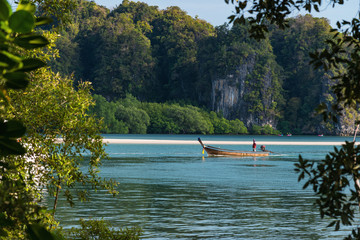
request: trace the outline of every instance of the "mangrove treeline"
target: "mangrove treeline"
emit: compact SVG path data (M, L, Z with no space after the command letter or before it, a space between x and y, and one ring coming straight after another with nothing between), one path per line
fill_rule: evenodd
M262 126L254 125L249 129L246 128L243 122L238 119L232 120L227 120L220 114L213 111L209 112L197 107L190 105L175 103L160 103L140 102L134 96L129 95L125 98L110 102L100 95L94 95L96 105L90 111L103 118L105 128L103 129L103 133L140 134L150 133L155 134L194 134L198 133L205 134L246 134L250 133L259 135L262 134L267 135L280 133L268 125Z

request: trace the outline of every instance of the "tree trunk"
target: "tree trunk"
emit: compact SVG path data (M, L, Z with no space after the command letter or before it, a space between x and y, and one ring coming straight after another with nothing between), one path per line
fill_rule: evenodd
M56 191L55 199L54 202L53 211L53 215L54 217L55 213L57 206L58 200L60 189L61 180L59 176L58 183L58 185Z
M359 123L356 127L354 134L353 142L355 143L356 142L356 138L357 132L359 128L359 124L360 125Z

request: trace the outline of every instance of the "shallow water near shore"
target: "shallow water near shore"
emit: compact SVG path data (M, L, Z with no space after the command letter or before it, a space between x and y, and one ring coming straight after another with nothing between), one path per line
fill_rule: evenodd
M125 227L140 226L143 230L142 239L338 239L348 235L349 230L334 232L332 228L327 228L328 221L320 219L317 208L313 206L315 198L311 189L302 190L303 183L298 183L294 165L300 153L304 158L319 161L335 146L316 145L317 142L328 141L328 142L351 141L353 138L337 137L298 136L286 137L246 136L201 136L203 142L210 141L251 141L255 138L259 146L266 141L290 141L292 145L268 145L267 148L275 153L270 156L241 158L227 157L210 157L202 154L201 145L135 144L109 144L106 149L111 159L103 161L100 176L117 180L120 184L118 189L120 193L116 198L106 195L104 191L92 192L91 202L79 203L73 208L68 207L62 198L57 211L57 217L64 228L76 227L78 218L103 218L110 221L114 226ZM152 139L175 140L196 140L198 136L180 135L104 135L110 139ZM252 145L216 145L229 149L250 150ZM314 142L314 145L293 145L298 141Z

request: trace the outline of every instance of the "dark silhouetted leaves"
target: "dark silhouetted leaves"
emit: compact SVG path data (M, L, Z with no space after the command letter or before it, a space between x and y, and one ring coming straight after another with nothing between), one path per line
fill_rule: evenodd
M46 46L49 43L47 39L44 37L40 35L36 35L32 34L30 35L21 35L16 38L14 42L21 47L25 48L26 49L30 49L42 47Z
M26 73L22 72L10 72L12 73L8 73L4 74L4 77L6 80L5 86L8 88L15 89L22 89L27 87L28 83L27 77Z
M53 240L57 239L43 226L38 224L32 224L27 226L27 231L31 240Z
M23 33L28 33L32 31L32 30L35 26L35 20L33 16L30 12L23 10L19 10L21 11L17 11L13 14L11 16L9 20L9 26L14 32Z
M360 146L355 146L353 142L348 142L346 141L340 149L334 147L334 151L327 154L324 161L309 164L309 160L304 160L300 155L299 162L295 164L295 169L299 174L298 182L306 178L307 178L304 187L312 186L314 191L319 197L316 202L319 208L321 217L327 216L334 219L328 226L330 227L334 226L335 230L339 230L341 225L352 225L356 209L353 206L359 205L359 197L357 191L354 191L350 188L354 185L354 181L360 177L359 169L360 159ZM348 191L349 187L352 191Z
M52 23L53 21L53 19L49 17L40 17L36 18L36 20L35 24L36 26L40 26Z
M9 3L5 0L0 0L0 21L4 21L8 19L11 13L11 7Z
M17 138L19 138L25 134L26 129L24 125L19 121L13 120L6 121L2 120L0 120L0 153L1 155L16 154L24 154L26 151L24 147L17 141Z
M20 137L25 134L26 129L23 124L19 121L15 120L11 120L7 121L1 120L0 123L0 130L1 136L7 138L11 138L15 139Z
M10 69L15 68L20 64L21 60L20 58L8 52L4 51L5 52L0 52L0 68L5 68Z
M45 65L47 64L39 59L33 58L29 58L22 61L23 65L23 68L22 66L21 71L26 72L32 71L42 67L47 66Z

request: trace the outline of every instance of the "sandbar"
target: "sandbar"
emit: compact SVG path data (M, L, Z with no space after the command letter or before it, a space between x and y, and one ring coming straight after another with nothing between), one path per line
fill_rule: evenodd
M200 143L196 140L175 140L141 139L103 139L103 142L107 144L152 144L175 145L197 145ZM312 142L292 141L257 141L257 145L308 145L331 146L340 146L345 143L340 141L334 142L335 141L327 142L321 142L316 141ZM252 145L252 141L206 141L202 140L205 145ZM359 144L358 142L355 144Z

